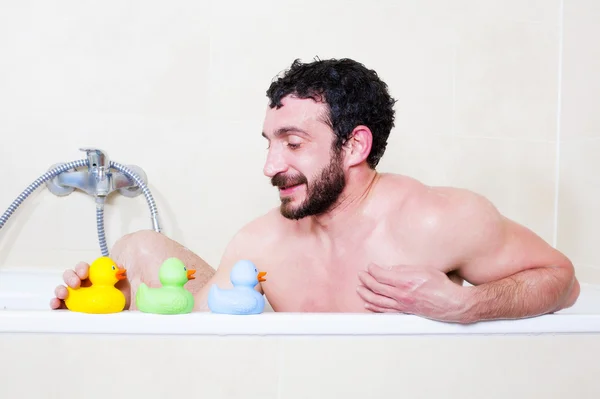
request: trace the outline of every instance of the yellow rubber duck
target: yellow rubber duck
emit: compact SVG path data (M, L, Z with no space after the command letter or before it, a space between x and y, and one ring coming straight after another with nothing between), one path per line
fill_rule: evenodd
M121 312L124 308L126 303L126 299L123 293L118 289L114 287L117 282L126 278L126 271L123 269L119 269L114 261L108 257L100 257L90 265L88 277L92 285L88 287L81 287L74 289L67 286L68 295L65 300L65 304L68 309L72 311L85 313L102 314Z

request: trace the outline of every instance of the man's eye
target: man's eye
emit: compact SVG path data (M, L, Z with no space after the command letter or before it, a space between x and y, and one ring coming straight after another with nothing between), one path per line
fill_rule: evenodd
M288 147L291 149L296 149L300 147L300 144L290 143L288 143Z

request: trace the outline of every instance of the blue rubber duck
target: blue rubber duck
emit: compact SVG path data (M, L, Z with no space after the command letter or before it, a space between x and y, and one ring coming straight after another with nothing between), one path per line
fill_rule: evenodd
M212 285L208 296L208 308L214 313L241 315L255 314L259 314L263 312L265 304L265 298L253 288L260 282L266 281L265 276L267 272L259 272L254 264L248 260L240 260L234 265L230 274L230 278L233 288L229 289L221 289L215 284Z

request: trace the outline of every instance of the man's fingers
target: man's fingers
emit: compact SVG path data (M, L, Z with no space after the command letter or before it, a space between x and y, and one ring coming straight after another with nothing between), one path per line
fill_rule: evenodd
M398 302L391 298L377 294L373 292L367 288L361 285L357 287L357 292L362 299L369 303L381 308L385 308L398 309Z
M66 307L63 302L59 299L58 298L54 298L50 301L50 305L51 309L55 310L58 309L66 309Z
M365 308L370 311L377 313L389 313L393 312L394 313L398 313L398 310L394 309L384 308L371 304L367 302L366 304L365 302Z
M377 265L371 264L367 267L367 272L375 278L375 280L381 283L393 286L397 286L397 273L400 271L393 269L389 269L383 268Z
M73 270L66 270L63 274L63 278L64 282L72 288L77 288L80 286L81 280Z
M52 298L50 302L50 305L51 309L58 309L58 308L60 305L60 300L57 298Z
M75 272L77 276L78 276L80 280L84 280L88 278L89 266L88 264L84 262L79 262L75 267Z
M372 275L368 273L363 271L359 271L358 275L359 279L363 284L365 286L375 293L388 297L393 298L395 297L394 292L396 288L388 284L384 284L376 280Z
M66 306L63 301L67 298L68 294L67 288L62 285L60 285L55 288L54 294L55 292L55 298L50 299L50 305L51 309L55 310L58 309L66 309ZM68 276L65 277L68 278Z
M56 287L55 291L55 295L59 300L63 300L67 298L68 294L66 287L60 285Z
M379 283L386 284L405 291L410 292L420 285L419 283L422 278L422 270L420 271L421 275L415 273L416 271L414 267L406 266L396 266L389 268L383 268L374 264L370 264L367 269L368 273L376 279Z
M83 286L90 285L88 280L89 268L89 263L81 262L77 264L73 270L66 270L63 274L63 282L68 286L75 289ZM67 298L68 294L67 287L60 285L55 288L55 298L51 298L50 305L51 309L67 309L63 301Z

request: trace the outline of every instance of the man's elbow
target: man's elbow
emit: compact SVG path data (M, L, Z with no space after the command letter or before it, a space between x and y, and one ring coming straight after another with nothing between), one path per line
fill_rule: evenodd
M562 288L561 302L556 310L557 311L563 309L569 308L575 304L580 294L580 285L575 275L575 271L574 267L570 261L567 261L564 265L560 267L561 272L560 285L565 288Z
M569 291L566 298L567 298L559 310L568 308L574 305L576 302L580 294L580 285L576 277L573 277L573 282Z

